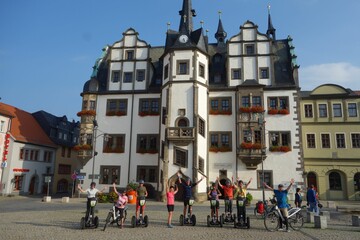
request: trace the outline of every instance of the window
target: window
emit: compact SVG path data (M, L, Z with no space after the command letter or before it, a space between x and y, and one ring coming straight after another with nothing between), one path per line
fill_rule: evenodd
M5 121L1 121L0 124L0 132L4 132Z
M315 134L306 134L307 144L307 148L316 148L315 139Z
M289 108L288 101L288 97L271 97L268 99L269 105L269 109L287 109Z
M126 57L125 55L126 59L127 60L133 60L134 58L134 51L132 50L127 50L126 53Z
M222 151L226 152L228 151L232 151L232 146L231 139L232 133L230 132L210 132L210 150L213 151Z
M120 71L112 71L112 82L120 82Z
M51 163L52 159L52 154L54 153L50 151L46 151L45 150L44 155L43 161L49 163Z
M158 153L158 135L152 134L146 134L148 135L142 134L138 134L137 137L137 153Z
M304 106L305 118L313 118L313 112L312 105L310 104L305 104Z
M248 96L243 96L241 99L241 106L244 107L250 107L250 97Z
M241 69L239 68L235 69L232 69L231 72L232 79L241 79Z
M327 104L320 104L318 105L319 109L319 117L323 118L326 117L327 117Z
M84 101L83 102L82 109L85 110L87 110L88 101L86 100Z
M341 104L333 104L333 116L336 117L342 117L342 111Z
M61 164L59 164L58 169L58 174L71 174L71 165Z
M200 172L205 173L204 159L200 157L199 158L198 167L199 171L202 171Z
M322 149L323 148L330 148L330 135L328 134L321 134Z
M92 100L90 100L90 105L89 110L96 110L96 101Z
M259 69L260 75L260 79L268 79L269 77L269 68L261 68Z
M251 55L255 54L255 45L253 44L246 44L245 47L246 55Z
M22 190L23 181L23 177L25 176L21 175L19 176L14 176L14 189L15 191L19 191Z
M131 83L133 79L133 72L124 72L124 78L123 82L126 83Z
M269 132L270 142L270 146L291 146L290 136L290 132Z
M348 116L351 117L357 117L357 107L356 103L348 103Z
M145 70L143 69L139 70L137 70L136 73L136 80L139 81L144 81L145 79Z
M101 176L100 180L100 184L110 184L115 183L116 185L120 184L120 171L121 167L119 166L106 166L102 165L101 167L100 165L100 176Z
M122 153L124 152L125 136L124 134L116 134L112 135L109 135L109 137L105 139L104 137L103 152L106 153Z
M252 99L252 106L262 106L261 101L261 97L259 96L253 96Z
M72 148L68 147L67 156L67 158L71 158L71 149Z
M106 112L106 116L120 116L127 115L127 99L108 99L107 101Z
M62 139L63 138L63 134L64 133L60 132L58 134L58 139Z
M174 155L175 153L174 160L174 164L177 165L181 167L187 167L188 151L175 147Z
M139 114L140 116L153 115L159 115L160 113L160 99L156 98L152 98L154 99L140 99L139 104Z
M161 144L161 150L160 157L163 158L164 158L165 148L165 141L162 141Z
M142 180L146 181L144 182L149 182L156 183L157 181L157 175L158 177L157 170L158 168L155 166L137 166L137 181Z
M331 172L329 175L329 184L330 190L342 190L341 177L339 173L337 172Z
M63 146L61 148L61 157L65 157L66 148Z
M203 136L204 138L205 136L205 121L201 118L199 118L198 126L198 130L199 134Z
M307 175L307 180L309 188L312 184L313 185L317 188L317 178L315 173L313 172L309 172Z
M336 140L337 148L343 148L347 147L345 145L345 134L342 134L338 133L340 134L336 134Z
M351 134L352 146L354 148L360 148L360 134L358 133L353 133L355 134Z
M199 76L205 78L205 66L204 65L200 63L199 66Z
M169 64L166 64L164 68L164 79L167 79L169 76Z
M39 161L39 150L29 149L22 148L21 150L20 148L20 157L19 155L20 160L35 161Z
M162 110L162 124L166 125L164 124L166 124L167 111L166 107L163 107Z
M227 114L231 115L232 111L231 108L231 97L227 97L225 98L211 98L210 101L210 114Z
M180 75L184 75L189 74L189 61L185 61L181 60L183 61L178 61L177 64L177 74Z
M261 131L259 130L254 130L254 143L260 143L261 145L262 138Z
M258 188L262 188L262 185L264 181L268 186L272 187L273 185L273 172L268 170L260 171L259 169L257 172L257 178L258 182L257 186Z
M220 73L216 73L214 76L214 83L220 83L221 81L221 74Z

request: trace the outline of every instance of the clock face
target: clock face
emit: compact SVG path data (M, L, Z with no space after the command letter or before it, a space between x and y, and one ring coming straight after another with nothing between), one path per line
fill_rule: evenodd
M182 43L186 43L188 40L188 36L186 35L182 35L179 37L179 41Z

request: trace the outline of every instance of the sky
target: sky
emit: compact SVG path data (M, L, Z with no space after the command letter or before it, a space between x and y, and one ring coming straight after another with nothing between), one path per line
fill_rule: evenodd
M152 46L164 46L168 21L171 29L177 30L180 19L178 12L182 6L182 0L46 0L0 0L0 101L32 113L41 110L60 116L66 115L68 119L78 121L77 112L81 110L81 93L85 82L90 78L95 61L102 53L101 49L106 45L111 45L122 38L122 33L132 26L139 34L139 38L145 41ZM193 7L198 14L194 19L195 29L200 27L200 21L204 21L204 28L209 30L209 42L216 42L214 36L219 18L218 11L222 11L221 20L229 38L239 33L241 27L248 19L258 25L260 33L265 33L267 28L268 3L270 4L273 24L276 29L277 39L285 39L288 35L292 36L299 66L300 84L301 90L311 90L322 84L331 83L355 90L360 90L360 33L358 25L360 21L360 0L193 0Z

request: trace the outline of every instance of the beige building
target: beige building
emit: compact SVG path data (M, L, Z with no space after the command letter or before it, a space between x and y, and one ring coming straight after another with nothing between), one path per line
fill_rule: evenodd
M318 191L320 199L325 200L360 200L360 119L359 115L360 97L359 92L353 91L338 85L330 84L325 84L318 87L311 91L302 91L300 104L301 120L301 131L303 154L305 169L304 175L306 178L307 185L314 184Z

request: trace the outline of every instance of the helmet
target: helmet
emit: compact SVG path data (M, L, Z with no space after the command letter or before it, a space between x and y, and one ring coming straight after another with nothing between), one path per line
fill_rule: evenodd
M226 184L230 184L230 180L226 180Z
M139 180L139 184L144 184L144 180Z
M279 184L278 187L279 188L281 188L285 186L283 184Z
M192 179L188 178L185 180L190 182L191 180Z

